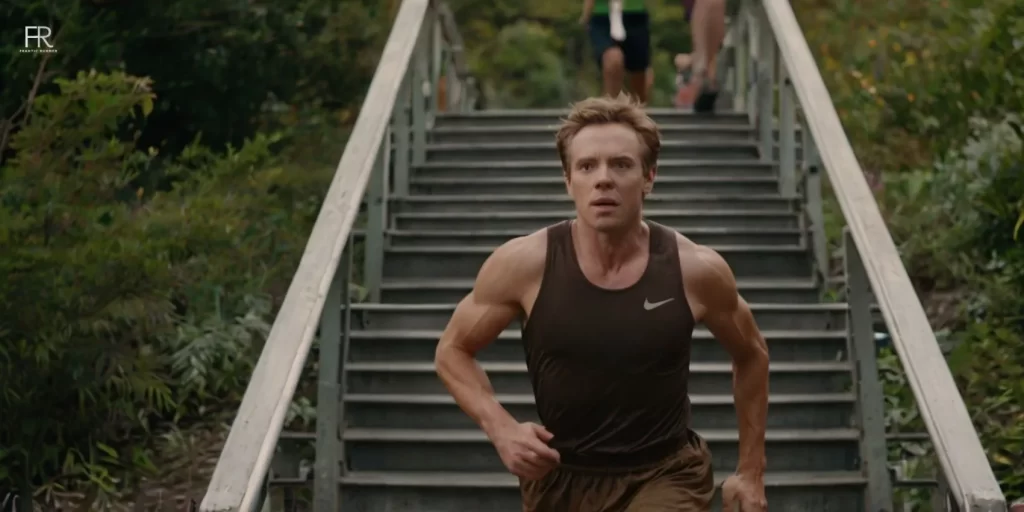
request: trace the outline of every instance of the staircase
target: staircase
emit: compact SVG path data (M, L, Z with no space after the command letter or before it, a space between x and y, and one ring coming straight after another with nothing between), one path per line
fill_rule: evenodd
M561 110L473 111L472 85L452 15L440 0L403 0L374 78L297 271L258 362L201 507L202 512L312 510L316 512L509 512L521 510L517 481L503 467L493 446L454 402L434 373L433 357L438 337L487 256L503 242L572 217L553 140ZM931 511L1006 512L1006 504L929 325L877 209L788 3L745 0L729 37L726 108L711 117L654 108L649 110L662 131L663 147L653 193L646 202L645 215L717 250L729 262L770 349L766 492L770 509L794 512L894 512L893 486L933 486ZM872 292L917 400L939 463L934 479L896 480L890 474L871 311ZM709 441L718 482L736 469L738 444L729 357L708 332L699 328L693 338L690 385L693 428ZM520 421L538 421L518 328L514 324L479 356L504 406ZM822 170L826 172L847 223L843 243L846 290L842 303L824 301L827 266L821 191ZM282 431L311 351L316 362L316 432ZM358 281L369 292L367 301L354 302L349 292L353 261L363 266ZM312 504L301 496L312 486Z
M345 511L520 511L517 480L506 472L490 442L452 400L434 373L433 350L457 302L469 292L475 275L490 252L509 238L526 234L574 215L565 191L553 138L560 111L484 112L440 116L429 134L425 163L412 169L409 196L393 198L393 215L386 237L381 303L354 304L346 373L344 448L348 473L343 480ZM845 306L821 302L802 221L793 200L781 197L775 164L759 160L754 130L746 116L727 112L708 119L663 109L651 112L663 131L664 147L654 191L646 205L646 216L716 249L728 260L769 344L772 362L768 441L768 499L774 509L792 511L861 511L864 479L858 470L858 431L851 426L855 403L846 348ZM699 329L694 338L691 386L694 428L709 441L719 480L732 472L737 464L737 435L729 357L707 331ZM479 356L502 402L519 421L538 421L516 324Z

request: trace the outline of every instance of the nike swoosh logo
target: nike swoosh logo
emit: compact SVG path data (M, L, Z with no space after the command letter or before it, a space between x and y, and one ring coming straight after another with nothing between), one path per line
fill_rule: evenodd
M653 303L649 302L646 298L644 304L644 309L649 311L675 300L675 298L670 298L665 300Z

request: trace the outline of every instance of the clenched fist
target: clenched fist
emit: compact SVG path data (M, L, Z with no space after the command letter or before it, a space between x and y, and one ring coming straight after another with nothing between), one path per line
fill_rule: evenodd
M559 464L560 458L557 451L549 447L548 443L554 436L542 426L529 422L512 424L492 434L492 441L499 454L502 461L508 470L515 475L527 480L540 480Z

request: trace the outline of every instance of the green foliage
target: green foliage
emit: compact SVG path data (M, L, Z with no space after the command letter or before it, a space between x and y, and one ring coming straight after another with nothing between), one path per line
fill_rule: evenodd
M1014 0L925 2L916 0L877 4L847 1L836 4L808 0L796 9L846 128L866 169L884 178L880 202L907 269L924 297L932 302L933 322L955 347L948 361L964 396L996 474L1010 499L1024 496L1024 468L1020 404L1024 402L1021 374L1024 363L1024 247L1016 233L1024 206L1024 173L1020 118L1024 78L1019 72L1024 54L1016 50L1024 34L1024 9ZM891 427L903 431L922 428L894 355L882 357ZM906 476L924 476L935 469L928 450L920 444L903 442L893 447ZM902 499L917 504L926 496L904 492Z
M11 420L0 425L0 488L17 488L29 482L46 495L74 487L75 480L88 479L99 493L111 496L130 483L119 478L153 468L144 436L167 421L200 418L239 399L268 328L271 306L264 294L289 282L318 206L326 173L297 173L276 160L270 148L281 137L261 135L221 155L194 144L164 165L176 184L170 190L150 192L126 187L155 161L157 152L135 150L137 135L154 102L149 81L118 72L107 75L90 71L71 80L57 79L57 92L37 97L27 123L11 139L16 154L0 170L0 271L6 278L0 293L0 306L6 313L0 323L0 407Z
M600 93L600 76L586 30L579 22L583 1L553 2L543 0L483 2L475 0L449 0L470 53L472 70L484 89L488 107L514 108L523 106L561 107L578 98ZM652 66L655 78L651 101L658 105L670 105L675 92L673 55L690 50L689 29L680 2L671 0L648 0L651 18Z
M1024 176L1020 113L1024 107L1024 54L1018 50L1024 37L1024 6L1012 0L953 0L938 2L907 0L891 3L799 1L795 8L845 127L866 170L882 177L880 202L905 263L933 314L931 320L956 347L948 359L1002 487L1010 499L1024 495L1024 468L1020 404L1024 402L1021 374L1024 361L1024 248L1019 233L1024 205ZM904 431L920 429L910 392L905 387L894 355L883 359L891 426ZM920 445L903 443L896 449L909 476L924 476L935 468ZM924 497L914 494L902 496L913 503Z
M335 111L357 103L376 65L377 49L386 36L390 16L382 2L371 0L336 2L325 0L286 0L271 2L240 2L236 0L176 0L172 2L119 2L84 0L21 0L0 5L0 19L25 20L11 25L48 24L54 29L57 52L42 59L37 54L21 53L23 38L11 31L0 45L0 62L5 69L0 88L0 120L13 117L27 97L37 74L42 74L42 92L51 91L50 77L73 77L79 70L96 69L102 72L121 70L154 79L160 99L140 138L142 143L175 154L200 135L210 147L237 146L260 129L261 115L267 108L288 108L313 102Z
M485 82L484 94L490 98L495 98L492 107L517 108L542 107L556 99L565 104L569 102L569 95L565 85L565 71L562 60L557 52L558 42L552 31L536 23L528 22L518 22L501 29L495 38L478 53L473 67L488 76L499 74L513 79L496 82Z

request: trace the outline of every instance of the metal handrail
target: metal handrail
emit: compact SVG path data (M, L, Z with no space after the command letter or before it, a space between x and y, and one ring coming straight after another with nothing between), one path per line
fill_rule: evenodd
M752 122L757 122L764 158L773 160L775 148L773 128L776 104L779 110L780 138L779 174L784 194L794 193L796 159L792 130L795 125L795 109L800 108L805 125L803 166L810 170L823 166L847 223L847 266L854 272L851 292L862 305L848 298L851 313L869 323L867 292L873 291L928 432L941 468L939 507L955 510L1005 512L1007 505L945 359L833 105L830 96L788 0L748 0L740 17L740 29L752 44L740 50L738 94L749 93L744 99ZM889 482L880 480L880 475L885 475L884 445L878 455L879 439L868 439L879 431L880 418L863 419L875 425L865 427L864 443L874 450L875 468L869 468L870 510L892 510ZM874 346L868 354L858 354L863 378L865 364L874 369ZM854 338L864 338L863 327L851 326ZM818 238L823 237L820 225L814 227ZM880 401L880 388L871 390Z
M382 256L388 189L408 190L409 164L422 160L428 116L437 109L436 86L445 65L448 82L456 85L459 97L449 102L458 110L471 108L474 100L461 42L449 11L440 0L403 0L361 109L335 173L297 269L267 339L222 450L200 509L205 512L250 512L258 509L264 500L269 471L287 413L318 329L322 353L339 354L341 308L347 295L347 265L342 260L368 188L372 197L367 197L366 280L372 294L379 293L379 276L373 275ZM337 503L338 454L318 454L315 492L327 489L331 495L323 503ZM334 396L318 396L319 411L337 407L338 389L322 374L320 390L331 390ZM337 413L318 427L318 435L331 436L339 431Z

